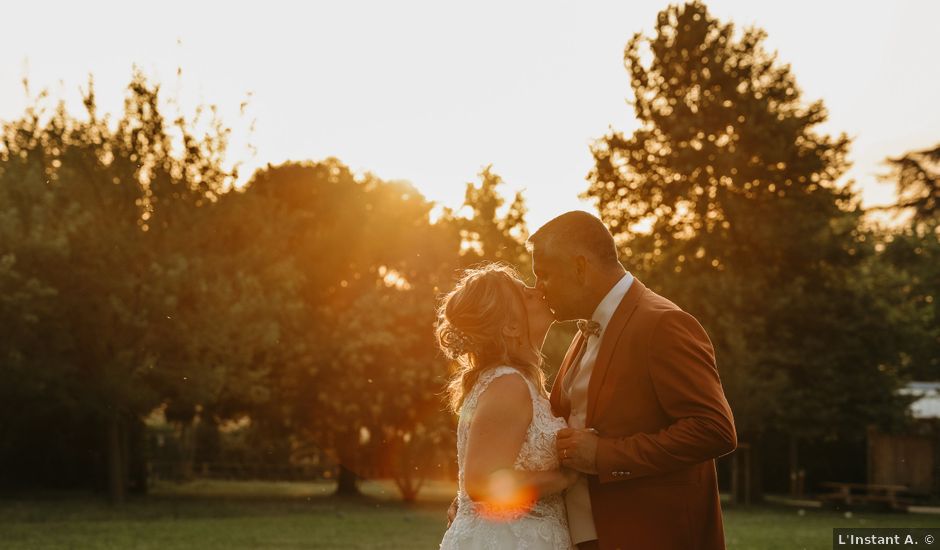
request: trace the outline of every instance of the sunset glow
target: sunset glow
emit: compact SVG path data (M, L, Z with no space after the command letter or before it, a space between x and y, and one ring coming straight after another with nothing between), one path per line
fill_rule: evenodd
M9 6L0 33L0 119L11 120L29 103L20 81L26 75L33 96L44 87L79 112L79 89L94 74L102 111L120 113L123 89L135 64L161 85L165 100L178 100L186 114L201 102L218 104L220 117L233 128L230 156L243 161L242 182L261 164L335 156L358 171L371 171L385 179L408 179L430 198L452 207L460 206L464 187L487 163L508 182L508 190L523 189L529 207L528 224L534 228L561 211L589 205L578 200L592 162L588 145L611 127L630 131L635 123L626 100L630 91L622 63L623 47L633 32L649 32L664 1L579 3L535 2L446 5L434 2L270 3L168 2L146 12L146 24L132 4L113 2L31 2ZM940 96L940 76L933 68L932 54L940 49L940 37L933 28L940 15L940 3L924 1L843 4L802 1L781 3L716 0L708 4L715 15L743 26L757 24L768 32L767 42L794 71L809 100L823 99L831 115L823 130L853 136L851 179L855 179L868 205L890 202L894 185L876 181L885 157L933 145L940 122L940 110L923 108ZM36 26L14 22L44 20L41 35Z

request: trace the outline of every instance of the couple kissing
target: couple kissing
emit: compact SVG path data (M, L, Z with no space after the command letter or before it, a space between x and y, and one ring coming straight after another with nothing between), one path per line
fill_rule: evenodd
M601 220L585 212L571 211L548 222L528 239L536 285L528 288L510 266L491 264L468 270L440 303L437 333L440 348L458 366L448 388L452 408L459 414L457 433L458 492L448 512L450 521L439 548L462 549L721 549L725 547L715 459L737 448L733 417L722 387L712 344L699 322L672 302L649 289L621 265L613 237ZM553 322L577 321L579 328L556 375L550 393L546 392L540 348Z

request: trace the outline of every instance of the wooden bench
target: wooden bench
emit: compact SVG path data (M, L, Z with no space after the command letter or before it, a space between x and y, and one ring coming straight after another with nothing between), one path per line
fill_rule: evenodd
M838 482L822 482L821 486L832 489L832 492L819 495L819 500L838 503L850 506L854 504L881 503L887 504L892 509L897 510L906 508L907 501L899 498L899 493L907 491L908 487L901 485L892 485Z

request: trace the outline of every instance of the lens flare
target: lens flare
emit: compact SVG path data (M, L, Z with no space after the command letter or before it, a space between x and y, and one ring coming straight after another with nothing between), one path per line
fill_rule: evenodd
M490 521L513 521L527 514L533 507L537 499L537 494L532 486L520 484L513 472L509 471L495 472L491 477L489 486L484 499L476 502L478 515Z

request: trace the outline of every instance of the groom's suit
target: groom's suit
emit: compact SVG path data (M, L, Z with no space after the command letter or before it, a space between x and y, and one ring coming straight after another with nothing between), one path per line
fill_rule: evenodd
M587 476L591 508L600 549L679 550L712 550L725 548L714 458L735 450L736 436L732 414L721 385L710 340L697 320L635 279L604 330L588 384L585 427L595 429L599 435L596 459L597 475ZM552 412L568 419L572 406L562 385L587 341L580 331L570 346L553 385L551 396Z

